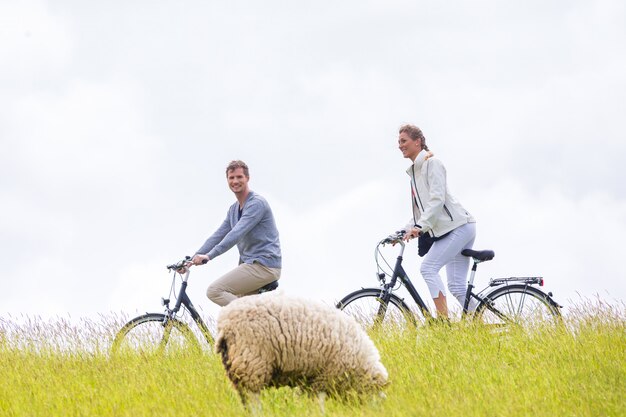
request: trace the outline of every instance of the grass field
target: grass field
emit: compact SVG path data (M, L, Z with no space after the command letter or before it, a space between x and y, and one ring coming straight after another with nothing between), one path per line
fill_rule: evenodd
M375 397L342 401L326 399L325 416L626 416L626 316L623 306L615 307L596 302L581 306L567 316L565 326L557 328L513 329L497 332L491 329L460 323L444 326L426 326L400 333L378 331L371 334L391 377L385 399ZM107 351L113 332L119 327L115 319L103 317L101 322L82 321L79 325L62 320L49 320L0 318L0 416L239 416L246 413L225 375L219 358L208 350L202 353L182 352L167 356L137 356L109 357ZM262 395L262 416L322 416L317 398L310 398L291 388L266 390Z

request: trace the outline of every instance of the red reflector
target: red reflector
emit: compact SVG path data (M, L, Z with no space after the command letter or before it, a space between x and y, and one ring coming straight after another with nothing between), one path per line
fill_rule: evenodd
M544 280L545 279L541 278L540 279L539 285L542 286L544 285Z

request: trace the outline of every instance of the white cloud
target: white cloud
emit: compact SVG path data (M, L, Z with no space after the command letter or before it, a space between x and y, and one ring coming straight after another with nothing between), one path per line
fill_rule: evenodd
M1 2L0 7L0 61L0 85L7 89L41 87L60 75L68 67L73 47L73 42L71 34L67 29L67 21L57 16L51 16L46 9L45 2L35 1L25 2Z
M569 300L576 300L578 293L588 296L596 294L607 295L622 300L626 298L626 287L620 265L619 255L621 237L626 231L626 201L602 192L590 192L575 199L568 196L559 188L549 185L535 189L529 188L518 179L503 178L493 187L483 190L476 190L470 203L479 217L477 246L484 246L496 250L496 258L480 268L497 276L534 275L544 276L549 289L553 290L558 301L564 304Z
M10 131L13 140L17 141L14 157L25 171L35 173L41 172L43 181L67 183L91 183L100 184L114 181L122 183L128 180L143 182L154 169L153 162L150 158L159 148L159 143L146 137L139 106L132 93L124 84L95 84L77 80L60 96L40 95L30 95L22 98L15 103L13 125ZM137 163L144 168L137 170Z
M626 94L626 55L621 48L625 7L620 1L505 4L485 0L480 8L459 3L371 2L339 5L329 2L301 5L238 3L224 5L159 3L3 3L0 7L0 83L4 92L0 99L0 255L7 269L3 307L20 308L7 300L19 292L33 314L66 308L73 313L156 307L167 286L163 265L196 248L221 221L232 198L223 181L223 166L234 157L249 161L253 174L252 188L266 196L274 209L284 245L284 289L333 301L356 287L375 285L373 252L376 242L409 218L404 162L396 150L396 127L407 121L423 127L431 147L446 164L453 193L478 217L478 245L496 249L495 261L481 265L481 274L544 274L560 302L578 292L604 291L625 298L617 248L624 231L624 136L621 124ZM207 284L237 263L234 251L194 273L191 286L196 304L212 309L203 292ZM414 249L407 249L407 270L421 286ZM82 301L78 305L64 288L75 288ZM24 282L32 282L36 291L25 291Z

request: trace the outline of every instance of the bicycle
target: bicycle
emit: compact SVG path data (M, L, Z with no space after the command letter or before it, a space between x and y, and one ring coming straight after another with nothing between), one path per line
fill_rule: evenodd
M179 318L186 310L209 346L213 346L214 340L208 327L192 303L186 292L190 273L191 258L188 256L178 262L167 266L168 271L173 273L172 285L170 291L170 297L174 295L175 301L174 307L170 309L170 298L161 298L161 303L164 307L164 313L147 313L134 318L125 324L117 333L111 347L111 352L115 354L124 351L134 352L161 353L179 350L201 349L201 344L189 325ZM274 281L256 290L260 293L275 290L278 286L278 281ZM182 279L178 294L174 291L177 275Z
M393 326L404 327L408 324L415 325L435 319L428 307L418 293L402 266L405 243L403 239L405 232L401 231L387 237L379 242L376 247L375 256L378 271L377 275L381 288L363 288L349 294L337 303L336 307L353 316L366 327L383 323ZM561 319L560 305L553 300L551 291L547 293L536 287L544 284L543 277L525 277L491 278L487 287L477 293L474 292L474 281L478 264L495 258L495 251L464 249L461 254L472 258L473 262L462 312L462 318L471 317L479 322L495 325L505 325L514 324L529 325L548 322L556 323ZM380 265L379 256L389 265L379 249L387 244L400 244L400 251L391 275ZM418 307L417 311L411 309L396 293L403 284ZM469 305L476 305L475 309L471 309ZM391 277L390 282L386 281L387 276Z

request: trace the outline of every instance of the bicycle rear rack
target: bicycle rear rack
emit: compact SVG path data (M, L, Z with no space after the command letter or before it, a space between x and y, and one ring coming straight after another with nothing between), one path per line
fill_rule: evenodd
M489 282L489 286L509 285L515 283L522 283L528 285L533 285L537 284L543 287L544 281L543 277L509 277L507 278L492 278Z

